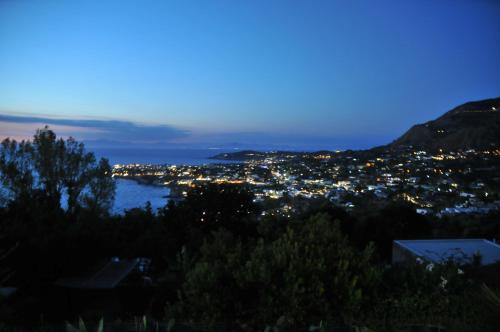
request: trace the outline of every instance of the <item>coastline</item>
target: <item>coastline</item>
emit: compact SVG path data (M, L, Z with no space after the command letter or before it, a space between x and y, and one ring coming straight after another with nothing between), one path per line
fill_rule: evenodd
M161 184L151 180L147 180L142 177L134 176L119 176L115 175L114 178L116 179L133 181L141 185L148 186L165 188L165 187L170 189L168 185Z
M177 190L170 185L161 184L153 181L149 181L142 178L141 177L131 176L123 177L125 176L115 176L116 179L133 181L134 182L140 185L145 186L168 189L169 193L168 195L165 195L161 197L169 200L178 201L184 198L182 195L173 195L172 193L176 191Z

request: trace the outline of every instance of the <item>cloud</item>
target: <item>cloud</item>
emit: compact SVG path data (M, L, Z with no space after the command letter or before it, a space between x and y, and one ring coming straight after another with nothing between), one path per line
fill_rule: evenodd
M45 116L0 114L0 139L8 137L18 140L31 138L37 129L47 125L61 137L73 136L90 148L122 148L135 147L156 149L175 148L209 148L232 149L285 150L311 150L362 149L384 144L390 141L390 137L368 133L361 135L344 135L340 133L319 131L315 133L285 132L256 132L217 132L189 131L169 125L146 125L127 121L84 119L70 119L52 118Z
M35 129L48 125L60 136L73 136L81 140L96 141L143 143L166 143L173 140L189 136L191 132L169 125L146 125L127 121L111 120L79 119L68 119L28 116L0 114L0 136L18 138L26 138L33 135Z

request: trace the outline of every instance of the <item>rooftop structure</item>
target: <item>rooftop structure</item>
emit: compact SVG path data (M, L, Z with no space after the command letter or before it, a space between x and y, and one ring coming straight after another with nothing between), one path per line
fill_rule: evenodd
M62 278L56 281L56 285L67 288L92 289L110 289L114 288L131 273L135 270L142 272L145 269L146 259L142 258L126 259L113 258L98 268L98 269L90 271L82 275L76 277Z
M434 240L393 240L393 250L392 263L399 263L413 261L418 258L435 263L442 263L449 260L453 260L459 263L471 263L475 255L481 257L480 262L483 266L500 262L500 245L494 242L483 239L436 239Z

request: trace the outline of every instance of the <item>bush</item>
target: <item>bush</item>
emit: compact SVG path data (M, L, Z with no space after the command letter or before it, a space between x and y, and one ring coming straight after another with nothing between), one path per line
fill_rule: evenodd
M378 281L379 273L370 263L373 248L369 246L362 254L353 249L340 231L337 223L333 222L325 214L318 214L299 224L289 225L284 233L275 241L267 242L261 239L251 248L244 248L243 244L229 233L222 231L214 234L213 242L203 244L199 261L187 272L186 281L183 288L185 297L183 303L184 313L193 318L200 319L209 324L215 324L218 320L227 319L254 327L264 326L282 316L293 326L308 326L309 323L332 317L351 323L365 302L365 293Z

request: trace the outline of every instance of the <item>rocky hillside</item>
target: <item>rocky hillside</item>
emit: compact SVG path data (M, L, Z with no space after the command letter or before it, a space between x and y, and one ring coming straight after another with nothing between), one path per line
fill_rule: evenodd
M419 124L414 126L399 138L388 146L394 148L404 146L412 146L418 148L451 150L468 149L478 149L496 147L500 147L500 98L469 102L459 106L449 111L437 119L423 124Z

